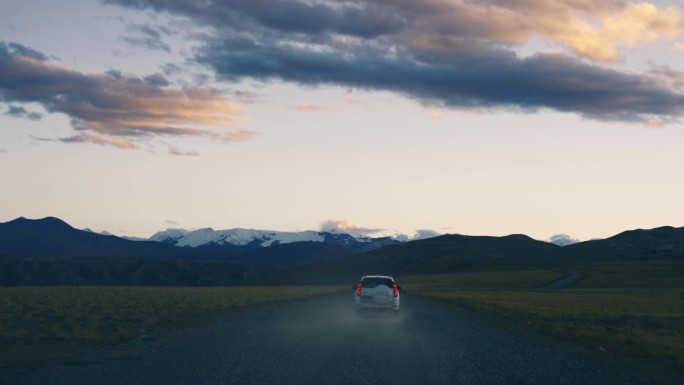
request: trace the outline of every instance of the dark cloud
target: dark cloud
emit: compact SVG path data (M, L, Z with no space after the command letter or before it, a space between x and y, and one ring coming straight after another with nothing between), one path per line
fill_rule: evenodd
M684 93L656 76L624 72L590 63L581 58L595 59L599 62L615 60L618 44L636 44L652 38L639 36L631 41L610 41L577 15L592 15L629 26L639 26L649 16L658 26L652 34L669 36L682 27L656 7L633 7L619 0L598 3L574 0L543 2L516 0L511 2L478 0L451 3L435 0L417 2L412 0L284 1L280 0L203 2L184 0L109 0L108 2L136 8L149 8L187 17L202 25L213 26L215 31L202 37L203 44L196 52L195 60L213 69L220 80L235 81L248 78L260 80L281 80L306 85L330 85L396 92L424 102L456 108L471 107L500 107L522 111L533 111L545 108L578 114L592 119L662 123L676 120L684 111ZM521 59L514 51L515 46L536 35L546 36L567 47L572 54L541 54Z
M119 38L126 43L132 46L139 47L149 50L154 51L158 51L171 52L170 46L160 40L156 40L148 38L141 38L133 37L123 36Z
M9 116L17 118L23 118L35 121L42 119L43 115L39 113L35 112L29 111L23 107L20 106L10 105L9 108L3 115Z
M42 61L47 61L49 58L42 53L20 44L16 43L7 44L8 48L18 55L35 60Z
M149 24L145 24L143 25L132 25L128 28L132 31L133 31L137 32L146 37L159 40L160 38L161 40L161 32L160 32Z
M151 75L146 76L142 79L147 83L153 86L165 87L170 85L170 82L165 77L160 74L153 74Z
M36 136L29 134L29 137L33 139L38 141L42 141L47 142L54 141L53 139L45 138Z
M650 78L632 75L584 63L577 59L559 55L538 55L524 59L502 55L494 61L485 56L481 61L472 56L463 59L453 59L450 64L421 62L407 56L393 57L371 54L342 56L338 53L329 53L291 46L287 47L267 44L233 44L225 39L207 45L198 57L199 61L213 67L221 77L231 80L243 77L261 79L278 79L310 85L329 84L394 91L419 99L431 101L454 107L482 106L486 107L505 106L530 110L541 108L550 108L561 111L575 112L587 117L609 120L644 120L653 116L671 117L681 115L684 105L684 96L679 92L671 89Z
M161 66L162 73L163 71L166 76L171 76L180 74L184 72L183 68L173 63L167 63Z
M171 47L162 40L162 33L169 34L171 33L164 27L154 27L145 23L144 25L133 25L129 26L129 31L135 35L133 36L121 36L120 39L129 45L142 48L153 51L158 51L171 52Z
M384 7L366 2L347 1L333 2L317 2L282 0L254 0L199 1L147 0L105 0L105 3L116 4L141 9L150 8L160 11L166 11L199 20L204 24L213 26L221 29L227 26L237 29L251 30L260 26L282 32L307 34L336 33L367 38L375 37L400 30L406 22L405 16L385 11Z
M63 143L88 142L112 145L119 148L133 148L130 138L142 138L156 135L205 136L222 138L222 134L202 129L195 126L225 126L235 121L238 107L227 102L221 93L215 89L194 87L178 88L170 86L168 80L161 75L156 74L141 78L116 71L110 71L104 74L84 74L45 60L45 56L19 45L0 42L0 100L6 103L38 103L49 112L64 113L71 118L72 127L80 132L76 135L60 139ZM13 109L17 114L25 115L21 107Z
M250 104L255 103L261 99L261 96L257 93L252 91L242 90L233 90L228 92L233 98L243 104Z

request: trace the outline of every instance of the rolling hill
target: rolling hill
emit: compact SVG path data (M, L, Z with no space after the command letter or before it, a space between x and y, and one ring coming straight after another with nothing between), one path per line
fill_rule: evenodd
M179 248L151 241L133 241L109 235L104 235L76 229L57 218L51 217L35 220L27 219L22 217L5 223L0 223L0 255L16 257L87 257L110 258L132 257L165 258L192 258L196 253L191 249Z
M365 274L388 274L397 276L412 274L426 274L473 270L491 269L506 266L536 266L549 264L559 253L561 247L550 243L535 240L525 235L511 235L503 237L450 235L444 235L438 237L410 242L403 244L387 246L370 252L350 256L330 263L306 266L276 278L282 282L347 282L352 281Z
M274 278L274 282L303 282L320 283L327 282L348 283L365 274L388 274L397 276L419 274L428 274L499 269L511 269L533 267L550 268L554 267L575 266L601 261L672 260L684 261L684 228L661 227L648 230L630 230L605 239L582 242L563 247L553 244L536 240L524 235L511 235L502 237L449 235L384 247L370 252L354 255L324 264L305 266L292 271L285 272Z
M603 260L632 260L657 259L684 258L684 228L677 228L666 226L647 230L641 229L625 231L609 238L577 243L563 248L561 256L569 262Z

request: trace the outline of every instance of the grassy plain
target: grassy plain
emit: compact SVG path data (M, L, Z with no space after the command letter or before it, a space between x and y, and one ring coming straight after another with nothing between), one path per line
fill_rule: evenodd
M440 274L408 276L404 277L398 279L401 284L413 291L431 289L456 289L479 290L532 290L540 286L544 283L549 282L561 277L564 274L553 271L541 269L531 269L527 270L502 270L483 272Z
M683 262L660 262L605 263L590 265L575 268L587 277L575 287L557 292L537 292L530 290L548 282L548 276L536 271L478 273L407 277L402 282L406 289L417 294L443 300L478 311L504 317L535 328L578 338L602 348L628 352L637 356L671 362L679 371L684 371L684 285ZM484 284L489 279L497 284Z
M22 287L0 288L0 372L10 370L46 359L57 358L66 352L143 337L155 332L184 325L214 316L230 308L263 303L297 299L347 289L339 286L245 286L204 288L182 287Z

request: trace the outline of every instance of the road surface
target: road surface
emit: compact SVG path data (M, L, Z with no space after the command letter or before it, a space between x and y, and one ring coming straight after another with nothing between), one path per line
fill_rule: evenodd
M104 349L35 370L0 379L3 384L126 384L298 384L334 385L339 384L545 384L649 384L648 379L633 376L611 364L581 355L579 350L567 349L524 333L512 331L485 317L405 293L402 297L402 313L398 316L374 312L357 315L352 308L352 291L293 302L260 306L233 312L210 324L169 333L152 340L140 340Z
M557 272L564 274L562 277L541 287L536 290L539 291L557 291L566 289L575 285L581 281L585 278L583 274L579 272L573 271L569 271L561 269L551 269Z

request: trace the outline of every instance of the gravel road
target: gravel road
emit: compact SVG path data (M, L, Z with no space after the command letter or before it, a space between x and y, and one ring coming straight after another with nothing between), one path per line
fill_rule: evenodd
M566 289L575 285L581 281L585 278L583 274L579 272L574 271L570 271L559 269L551 269L558 272L564 274L564 276L537 289L537 291L557 291Z
M352 307L352 291L293 302L260 306L235 311L208 325L184 329L152 339L140 340L101 350L32 371L1 379L3 384L168 384L355 384L582 384L649 384L647 379L634 377L613 366L524 333L511 331L479 315L404 293L401 315L371 312L356 315Z

